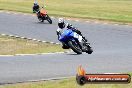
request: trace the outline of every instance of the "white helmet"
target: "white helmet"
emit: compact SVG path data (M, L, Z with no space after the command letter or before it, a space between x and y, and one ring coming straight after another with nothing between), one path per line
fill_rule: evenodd
M63 29L64 27L65 29L65 23L63 18L59 18L58 20L58 24L59 28Z
M58 23L64 23L64 19L63 18L59 18L58 21Z

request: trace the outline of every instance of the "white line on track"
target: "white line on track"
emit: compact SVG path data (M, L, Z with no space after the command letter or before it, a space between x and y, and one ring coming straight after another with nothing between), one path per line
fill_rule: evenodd
M20 36L15 36L16 38L20 38Z
M12 13L16 15L19 13Z
M98 24L100 22L96 21L94 23Z
M9 55L0 55L0 57L5 57L18 56L28 56L41 55L49 55L53 54L51 55L56 54L60 54L72 52L70 51L68 52L60 52L48 53L42 53L30 54L21 54Z
M15 55L0 55L0 57L10 57Z
M36 40L39 42L41 42L41 40Z
M54 44L54 42L49 42L52 44Z
M26 13L22 14L26 16L27 14Z
M25 39L25 37L20 37L23 39Z
M7 12L5 13L10 14L12 12Z
M32 40L32 38L27 38L28 40Z
M84 21L88 23L89 22L91 21Z
M51 18L53 19L55 17L52 16Z
M42 41L44 43L47 41Z
M16 54L13 56L28 56L39 55L43 55L56 54L62 54L66 52L56 52L54 53L42 53L30 54Z
M73 78L74 77L75 79L75 76L65 76L61 77L56 77L43 79L33 80L21 81L13 83L12 82L1 84L2 85L6 85L10 84L8 85L12 84L10 85L15 84L22 83L35 82L48 81L52 80L50 81L55 80L60 80L64 79Z
M0 11L0 13L2 12L4 11Z
M38 39L31 39L35 41Z
M106 25L109 23L102 23Z
M62 43L55 43L59 45Z
M113 24L116 25L120 25L118 24Z
M29 80L26 82L36 82L43 81L56 80L66 79L71 78L76 76L70 76L64 77L66 76L62 77L57 77L44 79L36 80Z
M14 37L14 35L9 35L10 37Z
M127 27L130 25L125 25Z
M2 36L6 36L6 34L1 34Z
M120 73L103 73L106 74L122 74Z

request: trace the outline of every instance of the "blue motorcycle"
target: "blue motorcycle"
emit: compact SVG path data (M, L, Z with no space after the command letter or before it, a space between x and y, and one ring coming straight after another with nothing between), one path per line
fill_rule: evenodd
M71 48L74 52L78 54L82 54L82 52L87 52L85 53L91 54L93 51L92 46L91 48L90 43L87 43L83 38L83 37L78 34L70 29L64 29L60 36L59 37L59 41L63 43L61 44L64 44L67 48Z

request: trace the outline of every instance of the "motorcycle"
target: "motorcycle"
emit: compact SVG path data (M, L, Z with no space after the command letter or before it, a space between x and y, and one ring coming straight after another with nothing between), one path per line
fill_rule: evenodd
M48 15L46 10L44 9L39 10L41 11L36 12L37 14L38 19L40 22L44 22L44 20L46 20L51 24L52 24L52 20L51 19Z
M59 37L59 41L63 43L65 47L70 48L76 53L78 54L82 54L82 52L85 52L89 54L92 54L93 50L91 46L90 47L90 43L88 43L84 40L86 39L82 39L84 38L75 32L69 29L64 29L60 36Z

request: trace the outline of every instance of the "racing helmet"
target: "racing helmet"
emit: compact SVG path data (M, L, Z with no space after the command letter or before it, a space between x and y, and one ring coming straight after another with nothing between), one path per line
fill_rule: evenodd
M58 24L59 28L63 29L64 27L65 29L65 23L63 18L59 18L58 20Z
M34 2L34 6L38 5L38 3L36 2Z

